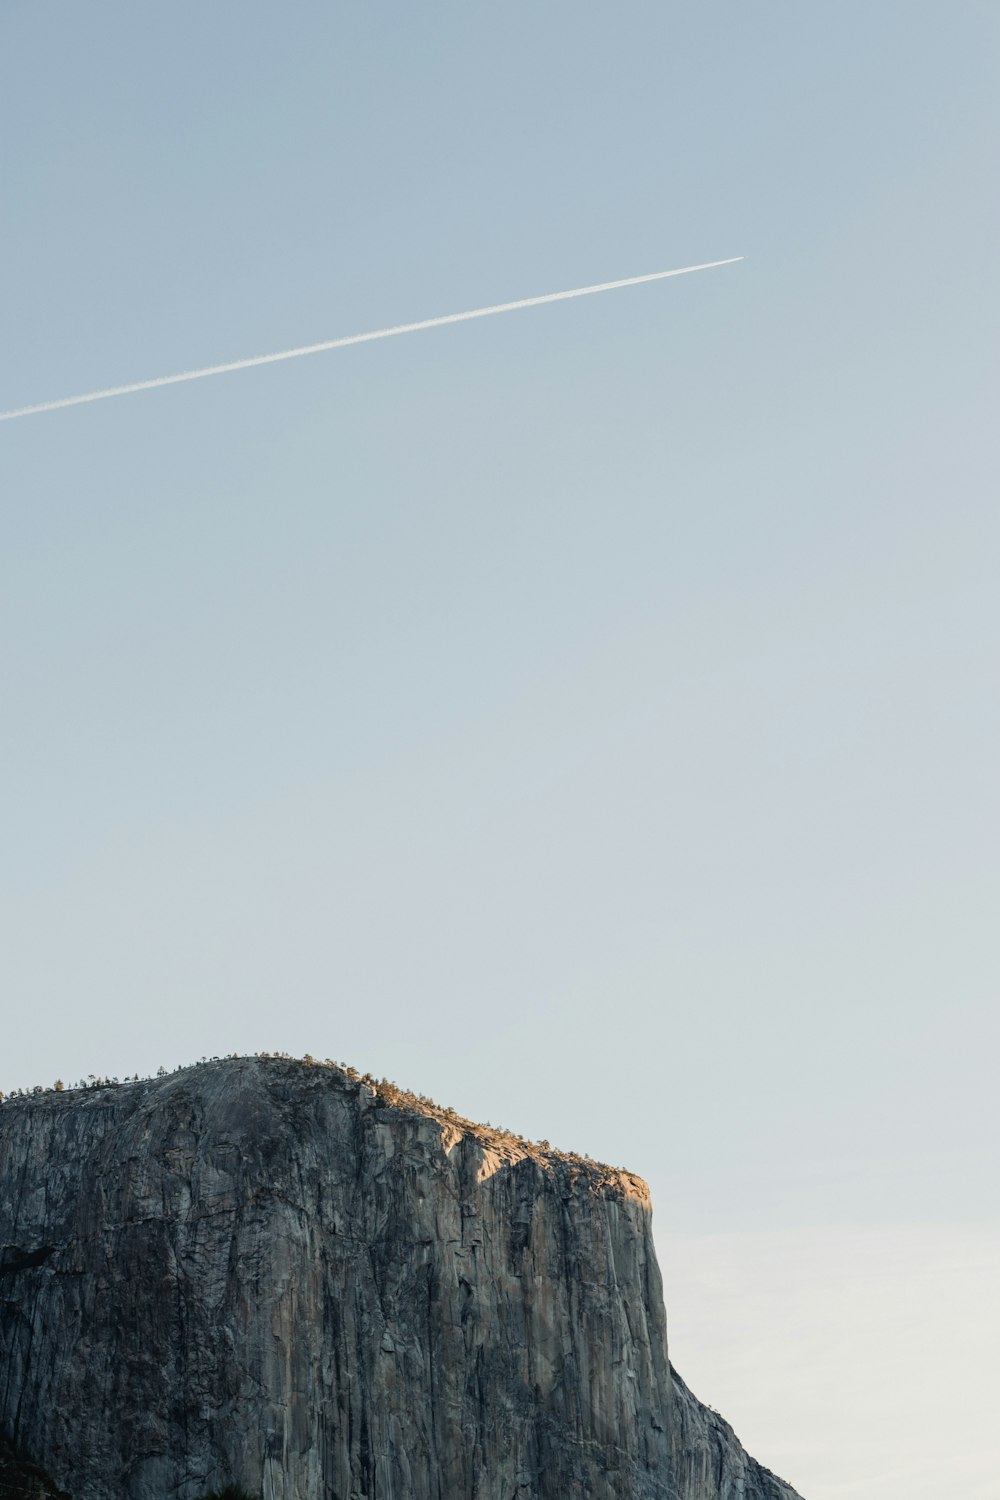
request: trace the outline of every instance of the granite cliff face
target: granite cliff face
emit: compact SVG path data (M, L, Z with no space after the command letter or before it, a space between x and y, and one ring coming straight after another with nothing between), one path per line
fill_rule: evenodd
M68 1500L67 1495L58 1489L46 1474L36 1466L21 1458L6 1440L0 1438L0 1500Z
M0 1432L79 1500L188 1500L232 1480L268 1500L795 1500L795 1492L747 1457L729 1427L695 1400L668 1366L662 1288L652 1243L648 1191L641 1179L468 1123L423 1101L375 1088L338 1068L253 1058L206 1064L147 1082L9 1100L0 1107Z

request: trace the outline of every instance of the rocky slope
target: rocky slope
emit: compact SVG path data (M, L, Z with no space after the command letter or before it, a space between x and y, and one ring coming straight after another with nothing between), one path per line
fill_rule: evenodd
M0 1431L80 1500L188 1500L232 1480L269 1500L780 1500L797 1500L796 1493L746 1456L729 1427L695 1400L669 1368L661 1284L652 1242L648 1191L639 1178L481 1127L337 1067L254 1058L210 1063L146 1082L30 1096L0 1104Z

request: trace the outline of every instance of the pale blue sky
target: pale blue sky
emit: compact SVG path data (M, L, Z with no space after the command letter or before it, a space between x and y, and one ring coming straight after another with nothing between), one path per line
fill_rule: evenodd
M742 253L742 266L12 423L0 428L4 783L3 1087L266 1047L344 1057L483 1117L630 1165L650 1178L662 1231L995 1219L998 764L996 144L999 11L993 3L382 5L5 4L0 15L2 190L0 408L564 287Z
M650 1178L661 1237L858 1227L995 1224L998 758L996 145L999 9L991 3L379 5L7 3L0 12L0 409L506 299L742 253L745 263L703 275L7 424L0 430L4 911L0 1088L267 1047L346 1058L477 1115L628 1165ZM679 1271L679 1326L700 1327L703 1369L725 1360ZM790 1475L813 1500L842 1493L823 1463ZM858 1497L907 1495L859 1462ZM734 1296L756 1303L727 1250ZM789 1407L777 1379L769 1435ZM862 1314L843 1369L864 1354Z

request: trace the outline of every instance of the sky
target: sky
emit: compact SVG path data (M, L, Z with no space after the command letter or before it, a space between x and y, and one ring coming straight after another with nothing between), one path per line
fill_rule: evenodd
M997 1376L955 1322L997 1312L998 640L996 164L1000 14L989 0L683 5L329 6L7 3L0 12L0 410L540 293L742 254L740 265L6 423L0 429L0 740L3 768L0 1088L154 1070L225 1052L276 1049L346 1060L478 1117L638 1170L651 1182L675 1362L761 1459L813 1500L913 1500L914 1440L927 1483L954 1490L958 1430L967 1495L996 1497L996 1453L970 1414L998 1404ZM917 1305L940 1418L914 1432L912 1401L873 1424L859 1368L912 1390ZM831 1389L856 1396L830 1422ZM889 1285L900 1317L879 1323Z

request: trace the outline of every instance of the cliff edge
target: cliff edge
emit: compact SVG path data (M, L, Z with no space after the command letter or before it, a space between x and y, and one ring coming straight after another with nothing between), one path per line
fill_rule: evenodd
M640 1178L485 1127L339 1066L261 1057L207 1063L153 1080L25 1096L0 1104L0 1433L80 1500L189 1500L232 1481L265 1500L799 1500L794 1491L747 1456L727 1424L698 1403L668 1365L662 1288L651 1237L649 1192Z

